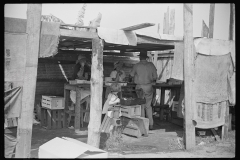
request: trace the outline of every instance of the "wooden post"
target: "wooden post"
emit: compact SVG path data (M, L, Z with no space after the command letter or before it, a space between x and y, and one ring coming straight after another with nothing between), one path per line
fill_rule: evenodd
M235 4L231 3L230 6L230 17L229 32L229 40L235 40L233 38L235 35Z
M202 29L201 36L204 37L208 38L209 33L209 29L203 19L202 22Z
M101 124L102 108L102 102L103 82L103 53L104 41L100 39L93 39L92 42L92 57L91 76L91 93L90 112L90 119L88 127L88 139L87 143L92 146L99 148L100 140L100 128Z
M160 23L158 23L157 33L160 33Z
M40 35L41 19L42 5L40 4L28 4L27 7L27 27L26 31L28 35L27 41L26 56L26 61L24 81L23 87L22 104L21 114L18 121L17 136L18 140L19 139L18 143L16 147L16 153L15 157L18 158L30 158L31 147L32 131L33 119L33 115L35 96L36 82L37 74L37 70L39 50L39 41Z
M163 28L163 34L166 34L166 13L164 13Z
M154 55L154 64L157 69L157 62L158 56L158 52L155 52Z
M209 20L209 38L213 38L214 24L214 17L215 5L213 2L211 5L210 3L210 7Z
M228 137L228 132L229 118L229 104L227 100L226 106L225 119L225 124L223 125L222 134L222 140L229 138Z
M184 78L185 108L185 124L184 122L185 130L185 140L186 148L187 150L193 148L195 145L195 128L192 121L193 115L193 104L192 100L193 86L193 58L194 57L193 52L193 9L192 11L193 5L191 4L184 4L183 10L184 30Z
M169 34L169 7L167 8L166 19L166 34Z
M75 119L74 123L75 122L74 124L75 132L79 132L80 130L80 109L81 105L80 107L81 97L81 88L78 88L77 86L76 91L76 98L75 113Z
M174 35L175 25L175 9L171 9L170 16L170 20L169 33L170 35Z

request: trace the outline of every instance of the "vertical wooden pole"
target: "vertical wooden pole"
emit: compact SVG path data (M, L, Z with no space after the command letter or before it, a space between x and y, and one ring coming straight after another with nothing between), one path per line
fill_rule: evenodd
M167 34L166 31L166 13L164 13L163 28L163 34Z
M91 93L90 112L90 119L88 127L88 139L87 143L92 146L99 148L100 140L100 128L101 124L102 108L103 78L103 53L104 41L100 39L93 39L92 42L92 57L91 76Z
M211 5L210 3L210 7L209 20L209 38L213 38L214 24L214 19L215 5L213 2Z
M235 40L233 38L235 35L235 4L231 3L230 6L230 16L229 31L229 40Z
M184 78L185 108L185 140L186 148L187 150L194 147L195 145L195 128L192 121L193 116L194 112L192 99L193 87L193 56L194 58L193 51L193 9L192 11L193 5L191 4L184 4L183 10L184 24Z
M166 19L166 34L169 34L169 7L167 8Z
M158 23L157 33L160 33L160 23Z
M209 33L209 29L203 19L202 22L202 29L201 36L204 37L208 38Z
M80 130L80 118L81 112L80 114L80 109L81 105L80 107L81 103L80 105L81 99L81 88L78 88L77 86L76 91L76 98L75 113L75 119L74 124L75 132L79 132Z
M169 33L170 35L174 35L175 25L175 9L171 9L170 16L170 20Z
M40 4L28 4L27 7L27 27L26 31L28 35L27 40L26 57L26 61L24 81L23 87L22 104L21 114L18 121L17 138L19 138L19 141L16 147L16 153L15 157L18 158L30 158L31 145L32 133L33 117L33 113L35 97L36 82L37 74L37 70L39 50L39 41L40 35L41 19L42 5Z
M155 52L154 55L154 64L157 69L157 62L158 56L158 52Z

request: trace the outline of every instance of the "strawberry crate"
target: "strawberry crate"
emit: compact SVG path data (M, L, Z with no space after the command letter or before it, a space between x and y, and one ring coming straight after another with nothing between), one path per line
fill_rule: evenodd
M42 99L42 107L47 108L53 110L60 109L64 109L65 103L64 97L52 96L44 96L43 94Z

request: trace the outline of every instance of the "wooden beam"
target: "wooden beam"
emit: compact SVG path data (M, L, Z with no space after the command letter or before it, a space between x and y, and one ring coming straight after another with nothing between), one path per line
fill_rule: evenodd
M4 20L4 27L5 25L4 30L5 32L18 33L26 33L26 28L27 22L26 24L27 20L26 19L22 19L16 18L5 17Z
M169 34L169 6L168 6L166 14L166 34Z
M163 26L163 34L166 34L166 13L164 13Z
M184 30L184 86L185 100L184 98L185 106L185 112L184 117L185 115L185 121L184 125L185 129L185 139L186 149L188 150L194 147L195 147L195 128L192 121L193 117L193 103L194 105L192 98L193 98L192 93L193 95L193 74L194 76L193 69L193 61L194 57L193 52L193 16L192 11L193 5L191 4L184 4L183 10Z
M80 107L81 97L81 91L82 89L77 87L76 90L76 98L75 113L74 128L76 133L78 133L80 130L80 109L81 105Z
M60 54L82 54L88 56L88 55L90 56L92 55L92 51L85 51L69 50L58 50L58 54L55 56L58 56ZM103 55L107 55L120 56L134 57L138 55L135 53L125 53L109 52L103 52Z
M160 23L158 23L157 33L160 33Z
M122 30L127 31L131 31L140 29L152 26L156 25L153 23L140 23L142 24L135 25L128 27L122 29Z
M229 128L228 130L229 122L229 105L228 100L226 104L225 119L225 123L222 127L222 140L226 140L228 137L228 132Z
M170 15L170 19L169 32L170 35L174 35L175 25L175 9L171 9Z
M40 30L41 24L41 19L42 5L40 4L28 4L27 7L27 29L26 31L28 35L27 41L26 58L26 63L24 80L23 89L22 101L21 116L20 116L18 121L17 136L19 139L18 143L16 147L16 153L15 157L18 158L30 158L31 146L33 118L33 113L35 97L36 82L37 76L37 69L39 49Z
M229 31L229 40L234 40L235 38L234 39L235 33L235 5L236 4L232 3L230 5L230 16Z
M214 3L211 3L210 6L209 21L209 38L213 38L214 26L214 19L215 5Z
M60 36L63 38L69 38L69 37L73 38L71 37L76 38L82 38L89 39L98 38L98 37L97 33L93 32L81 31L62 29L60 29Z
M209 29L203 19L202 22L202 29L201 36L204 37L208 38L209 34Z
M91 76L91 93L90 112L90 119L88 127L88 137L87 144L99 148L100 140L100 128L101 124L102 108L102 102L103 82L103 50L104 44L103 40L99 39L93 39L92 42L92 57Z

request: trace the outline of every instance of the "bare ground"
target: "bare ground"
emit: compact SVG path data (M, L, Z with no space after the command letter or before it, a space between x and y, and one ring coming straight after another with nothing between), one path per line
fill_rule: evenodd
M181 127L165 121L160 122L158 121L154 121L156 122L154 126L155 130L149 132L149 136L137 138L129 136L122 134L118 134L114 137L109 134L102 133L100 141L100 148L105 150L109 152L109 158L175 158L180 158L195 157L199 158L210 157L222 157L231 158L235 157L235 130L229 132L229 138L224 141L218 142L215 139L211 134L211 132L207 132L205 137L196 136L196 146L193 150L185 151L182 139L183 135L183 128ZM66 128L64 129L47 130L42 128L38 125L34 125L32 135L31 158L38 158L38 150L39 146L56 137L67 137L74 138L83 142L87 143L87 135L80 135L74 132L74 130ZM11 128L12 135L16 136L16 128ZM82 130L87 130L86 123L85 126Z

